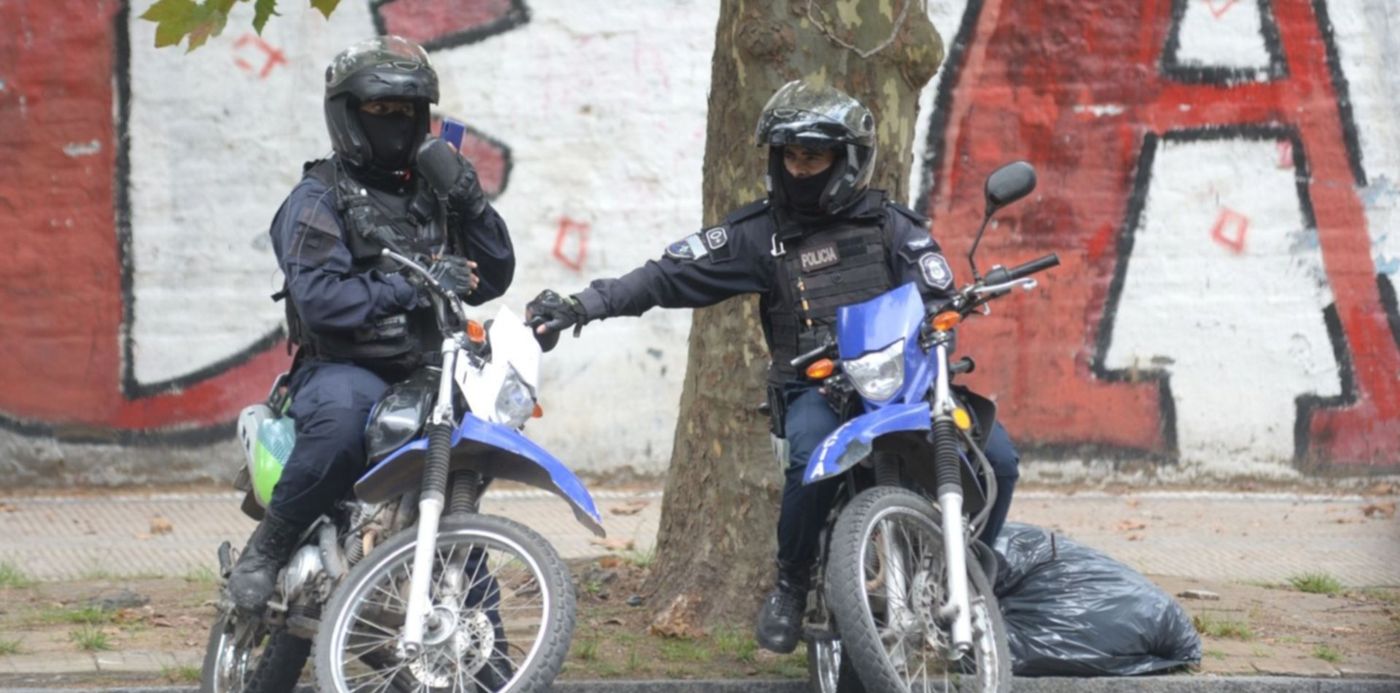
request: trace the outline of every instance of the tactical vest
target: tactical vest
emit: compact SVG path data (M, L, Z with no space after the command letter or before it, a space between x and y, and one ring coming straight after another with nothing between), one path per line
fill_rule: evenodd
M379 239L391 237L392 249L411 256L436 254L443 250L443 231L433 218L434 202L419 194L404 200L403 210L388 209L385 202L374 199L362 185L340 170L332 159L307 164L305 175L321 182L335 194L336 210L344 227L343 238L352 257L352 271L357 273L372 272L393 273L399 270L398 264L380 253L387 245ZM426 349L436 353L437 341L441 339L431 308L422 308L387 316L351 331L311 331L301 320L292 301L286 300L289 340L310 357L341 361L352 361L371 369L400 371L414 367Z
M798 355L812 350L833 336L836 314L839 307L868 300L888 291L895 285L889 263L883 205L875 205L879 217L868 216L842 221L818 231L784 240L779 235L773 244L777 265L772 296L767 306L768 336L772 362L768 379L774 382L785 382L797 377L789 362Z

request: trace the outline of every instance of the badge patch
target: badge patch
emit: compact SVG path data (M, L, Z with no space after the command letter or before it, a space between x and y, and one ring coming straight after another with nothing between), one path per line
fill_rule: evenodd
M701 239L699 234L692 234L666 248L665 255L678 260L697 260L708 254L709 250Z
M932 238L926 236L924 237L909 241L906 245L906 248L910 250L918 250L926 248L932 245Z
M723 247L727 243L728 237L726 228L721 226L712 228L703 232L706 245L711 250L717 250Z
M810 272L834 265L840 261L840 257L837 251L836 243L833 241L816 247L803 249L799 255L800 264L802 272Z
M931 288L946 289L951 286L953 279L953 274L945 258L940 253L928 253L920 258L919 263L923 279Z

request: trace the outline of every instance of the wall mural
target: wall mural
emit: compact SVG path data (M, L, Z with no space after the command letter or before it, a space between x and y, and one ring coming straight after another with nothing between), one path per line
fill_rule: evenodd
M1390 0L948 0L929 7L949 46L949 59L925 95L914 187L957 271L981 216L981 181L1000 163L1025 158L1040 171L1038 192L1002 214L979 251L980 266L1017 263L1053 250L1065 261L1034 293L998 305L996 314L968 327L962 347L983 365L969 382L995 398L1028 459L1122 459L1214 474L1364 474L1400 471L1400 212L1400 20ZM11 249L1 268L0 426L24 440L176 447L220 441L241 407L260 398L287 361L266 226L305 162L328 153L320 111L321 68L341 46L375 31L401 33L427 45L446 82L442 114L460 114L470 125L467 149L511 226L522 265L508 300L515 309L544 286L573 292L588 277L624 272L700 226L699 184L715 3L686 0L602 8L552 0L379 0L343 4L330 20L289 10L258 37L235 17L224 35L193 54L148 50L152 30L128 1L0 2L0 22L17 36L0 49L0 214ZM610 411L553 406L540 438L568 437L581 468L665 469L687 339L683 313L592 326L545 365L554 403L608 396Z

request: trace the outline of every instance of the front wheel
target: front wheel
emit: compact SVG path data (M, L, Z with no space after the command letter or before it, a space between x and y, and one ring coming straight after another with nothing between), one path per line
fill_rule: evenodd
M517 523L490 515L444 518L438 532L430 588L429 614L421 650L415 657L404 651L400 638L406 614L416 535L404 530L360 561L338 588L326 612L316 639L315 668L318 691L345 693L364 690L445 690L533 692L546 690L560 670L569 647L575 619L575 598L569 573L555 550L540 535Z
M291 691L296 684L310 652L311 641L296 637L284 630L269 632L259 616L246 616L230 608L222 609L211 630L201 673L201 692L206 693L242 693Z
M987 579L976 561L968 561L969 595L973 633L972 651L957 657L951 649L950 621L938 612L948 598L945 551L937 509L928 500L901 488L877 487L860 493L842 512L834 528L826 571L827 602L838 626L844 651L866 688L874 693L889 693L922 690L997 692L1011 689L1011 663L1000 610Z
M812 684L812 689L818 693L866 693L851 664L849 657L843 657L843 650L840 639L829 635L808 639L807 646L809 680Z

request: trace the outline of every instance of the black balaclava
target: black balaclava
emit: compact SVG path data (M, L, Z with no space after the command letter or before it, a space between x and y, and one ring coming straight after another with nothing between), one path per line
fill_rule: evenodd
M362 111L357 113L362 127L370 143L372 154L372 167L385 172L403 170L409 167L417 138L418 118L402 114L374 115Z
M825 189L835 167L834 165L817 174L804 178L798 178L789 173L785 166L781 172L781 183L784 187L785 198L791 208L795 211L807 213L814 213L819 211L819 204L821 195Z

